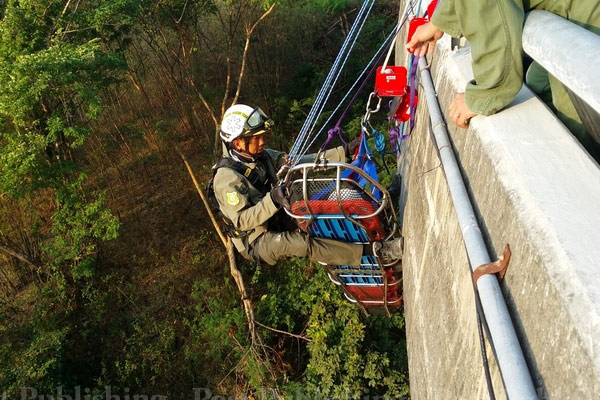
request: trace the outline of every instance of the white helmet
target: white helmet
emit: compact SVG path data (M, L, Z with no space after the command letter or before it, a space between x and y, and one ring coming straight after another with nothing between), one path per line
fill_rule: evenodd
M248 137L262 134L273 126L274 122L259 108L253 108L247 105L240 104L236 104L227 109L222 120L220 131L220 136L222 140L229 143L239 137Z

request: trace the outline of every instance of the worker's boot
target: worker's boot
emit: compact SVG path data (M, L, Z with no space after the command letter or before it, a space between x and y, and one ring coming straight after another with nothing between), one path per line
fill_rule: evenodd
M397 261L402 259L403 249L403 237L381 242L374 242L373 247L374 253L378 255L382 260L383 264L389 264Z

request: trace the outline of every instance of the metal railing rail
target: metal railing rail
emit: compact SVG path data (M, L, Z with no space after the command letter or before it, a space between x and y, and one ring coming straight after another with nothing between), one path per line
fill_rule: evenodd
M488 275L480 276L477 282L478 290L483 310L486 318L500 371L508 398L521 400L530 399L537 399L535 388L502 293L496 275ZM438 151L459 223L470 263L473 270L477 267L491 262L474 210L471 204L452 146L425 58L420 58L419 66L423 88L426 96L434 138L434 143Z
M526 18L522 38L523 50L596 111L600 113L600 75L596 73L600 64L600 36L583 28L561 17L546 11L536 10L530 12Z

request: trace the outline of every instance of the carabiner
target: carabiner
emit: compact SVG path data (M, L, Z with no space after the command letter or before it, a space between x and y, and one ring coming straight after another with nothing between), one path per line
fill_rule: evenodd
M368 120L368 119L363 118L361 121L361 129L362 131L366 136L368 139L371 135L368 128L371 126Z
M366 109L367 113L372 114L370 113L375 113L379 111L381 106L382 98L378 96L376 92L372 92L369 96L369 98L367 102ZM375 109L370 109L370 104L373 97L377 97L378 100L377 105Z

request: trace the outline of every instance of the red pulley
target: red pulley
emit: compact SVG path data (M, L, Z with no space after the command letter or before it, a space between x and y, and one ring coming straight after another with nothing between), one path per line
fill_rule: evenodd
M401 66L387 66L383 71L381 66L377 68L375 82L375 91L379 97L387 97L400 96L404 94L406 90L407 78L407 71L405 67Z
M410 88L407 87L406 93L403 95L401 100L398 105L392 117L399 122L407 122L410 118ZM418 102L418 97L416 92L414 95L414 102L413 109L416 109Z
M438 2L438 0L432 0L427 8L427 15L429 19L431 19L437 6Z

